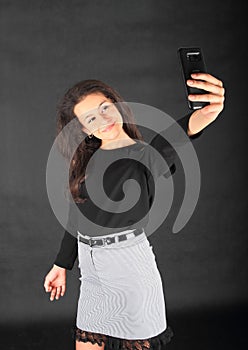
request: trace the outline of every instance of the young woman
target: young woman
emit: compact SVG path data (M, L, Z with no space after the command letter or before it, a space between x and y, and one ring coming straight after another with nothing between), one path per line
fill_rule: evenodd
M154 183L153 175L169 177L175 170L174 159L175 155L166 143L161 142L161 138L155 137L150 145L158 149L169 164L169 171L160 164L153 172L151 162L151 149L145 145L143 136L135 124L129 109L125 108L124 99L112 88L99 80L86 80L78 83L68 90L58 107L57 134L74 118L78 123L80 130L86 137L80 144L73 156L70 164L69 185L72 198L82 213L91 221L103 228L99 231L79 228L76 222L69 217L72 222L70 228L66 229L59 252L52 268L45 278L44 287L46 292L50 292L50 300L58 299L66 293L66 270L71 270L78 255L81 282L76 324L73 328L73 336L76 341L76 350L97 349L133 349L137 350L150 349L159 349L170 341L174 331L167 325L164 297L161 277L157 267L154 253L145 233L148 212L153 200ZM209 74L196 73L187 84L208 91L205 95L189 96L189 99L196 101L210 101L209 105L179 120L180 124L191 139L199 138L205 127L214 121L223 109L224 97L224 90L222 82ZM103 201L100 208L93 202L88 194L85 183L89 179L93 179L93 185L98 183L98 170L110 159L119 159L106 170L107 175L104 179L103 187L110 198L117 203L123 199L123 183L130 178L136 179L140 185L141 191L139 200L131 209L123 213L107 211ZM130 151L138 156L146 156L149 167L135 164L133 159L129 159ZM61 149L69 159L65 139ZM86 169L93 155L91 166Z

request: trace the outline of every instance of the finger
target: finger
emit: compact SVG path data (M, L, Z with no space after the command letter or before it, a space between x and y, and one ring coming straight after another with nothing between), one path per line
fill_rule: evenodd
M224 96L221 96L213 94L191 94L187 96L190 101L199 101L203 102L218 103L223 103L224 101Z
M201 79L218 86L223 87L223 85L222 81L221 81L210 74L208 73L192 73L191 76L192 78L197 79Z
M56 287L53 287L50 295L50 300L53 301L56 294Z
M224 108L223 104L215 103L208 105L204 107L201 109L201 113L204 115L209 115L207 114L214 113L219 114L223 109Z
M64 283L61 287L61 296L64 296L66 290L66 286Z
M215 85L211 83L203 81L191 80L187 80L187 85L191 86L192 87L203 89L203 90L211 92L211 93L216 94L220 96L224 96L225 92L225 90L223 87Z
M57 287L57 289L55 297L58 301L59 298L61 293L61 286Z

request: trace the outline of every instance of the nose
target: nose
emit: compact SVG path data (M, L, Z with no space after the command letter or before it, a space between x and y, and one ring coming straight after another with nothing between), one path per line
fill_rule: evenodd
M109 125L114 122L113 117L105 115L103 115L102 114L100 123L99 127L101 128L105 128L108 124Z

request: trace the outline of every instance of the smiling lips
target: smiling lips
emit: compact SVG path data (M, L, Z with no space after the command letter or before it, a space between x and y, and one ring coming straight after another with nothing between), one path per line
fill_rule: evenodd
M111 130L115 123L114 123L110 125L101 132L107 132Z

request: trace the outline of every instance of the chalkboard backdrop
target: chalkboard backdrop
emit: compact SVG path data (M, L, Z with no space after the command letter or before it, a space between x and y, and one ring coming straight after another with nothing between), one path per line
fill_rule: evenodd
M43 288L44 277L51 268L62 238L64 230L55 217L48 200L46 189L46 161L55 136L55 109L59 99L69 87L80 80L92 78L102 80L117 89L126 100L151 105L168 113L177 120L188 111L176 49L181 46L202 46L209 72L223 81L226 92L225 109L214 123L210 125L195 145L201 168L201 192L195 212L188 223L179 234L171 234L171 225L179 209L180 201L175 204L168 219L151 238L163 280L168 312L225 306L233 307L247 304L247 189L246 143L247 115L245 90L247 49L243 16L244 9L233 1L211 1L203 2L190 0L124 1L92 1L62 0L46 1L11 0L0 1L1 79L1 177L0 197L1 203L0 268L1 274L0 293L1 301L0 322L5 325L23 322L69 319L73 321L76 311L79 283L77 261L72 271L67 273L67 290L64 297L52 303ZM178 193L184 193L180 171L175 176Z

